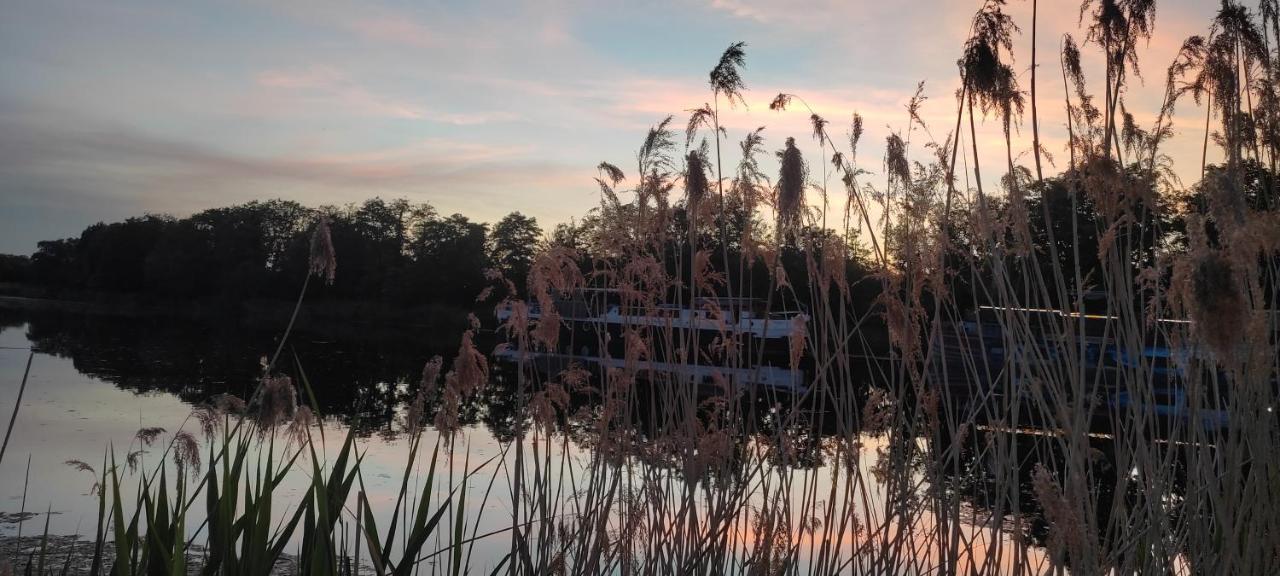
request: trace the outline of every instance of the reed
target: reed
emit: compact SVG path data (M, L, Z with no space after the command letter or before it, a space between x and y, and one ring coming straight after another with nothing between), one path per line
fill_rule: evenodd
M18 392L14 402L14 408L11 414L3 442L0 446L0 463L3 463L3 457L7 450L8 444L21 407L22 397L24 395L30 373L31 364L34 358L34 351L29 352L22 379L18 387Z
M1274 1L1255 13L1226 1L1206 40L1190 39L1167 73L1166 100L1149 130L1124 108L1126 88L1155 15L1152 1L1085 2L1086 44L1066 38L1060 55L1071 164L1059 177L1043 172L1035 73L1025 95L1012 61L1018 27L998 0L981 5L962 48L955 128L939 142L922 120L923 84L907 105L906 131L886 133L885 189L876 189L856 162L863 121L854 115L845 149L828 135L828 122L797 95L780 94L772 109L800 101L810 114L823 175L815 182L794 137L783 138L773 181L756 159L767 146L762 128L746 133L728 187L722 173L720 101L744 103L745 44L733 44L710 73L713 103L692 109L680 166L670 117L646 133L631 178L610 161L600 163L600 217L578 248L550 244L532 263L525 287L490 273L508 365L492 365L467 330L453 362L429 361L402 427L408 450L392 501L376 503L364 481L362 448L350 432L331 461L324 450L323 420L305 375L294 382L267 363L254 401L207 406L195 418L205 433L204 457L179 430L149 469L136 473L110 459L101 472L94 572L266 574L285 561L307 574L521 573L844 574L1270 574L1280 562L1280 442L1277 321L1280 237L1274 167L1278 150L1274 79L1280 56ZM787 319L788 367L803 373L802 387L786 393L750 385L738 374L765 369L765 349L737 332L723 296L752 297L805 312ZM1188 190L1169 175L1163 155L1177 101L1212 96L1225 162ZM614 343L603 330L566 333L556 300L598 288L614 291L620 316L659 318L696 314L718 328L709 343L668 322L636 323ZM468 410L496 395L517 407L500 453L479 463L466 444ZM998 188L983 187L977 126L989 113L1002 129L1006 166ZM1104 56L1103 106L1096 107L1079 59L1091 47ZM848 192L840 231L827 229L827 169ZM1013 137L1030 98L1034 171L1019 165ZM310 479L305 495L282 514L276 492L289 474ZM548 354L572 355L585 344L605 352L607 362L550 365ZM335 261L320 224L312 272L332 280ZM203 498L206 520L192 529L186 514ZM715 165L709 143L692 147L702 128L714 131ZM479 507L467 481L488 476ZM136 482L132 510L121 491L129 476ZM477 543L504 553L477 558Z

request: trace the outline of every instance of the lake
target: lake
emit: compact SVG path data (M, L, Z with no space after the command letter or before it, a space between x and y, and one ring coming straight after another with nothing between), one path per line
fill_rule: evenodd
M66 461L82 461L98 467L109 449L119 458L138 447L137 431L145 427L196 430L191 409L222 392L247 397L255 386L263 357L274 352L280 330L248 320L191 319L0 308L0 410L8 419L30 350L34 352L29 380L0 472L0 507L11 521L21 509L39 514L26 521L0 523L0 536L41 533L47 509L51 534L92 534L98 498L90 493L95 476L68 466ZM374 326L309 326L294 333L282 357L281 370L296 377L304 370L316 391L329 457L350 429L364 455L361 476L373 511L385 528L400 484L408 453L402 420L425 361L438 354L450 359L456 352L457 340L431 333L430 327L388 329ZM866 551L897 528L889 489L875 472L877 456L889 447L883 437L860 436L849 467L830 466L836 445L819 437L790 465L769 469L761 482L764 492L748 500L763 509L781 495L791 515L817 514L818 505L850 510L862 532L833 525L804 528L787 537L811 555L797 560L804 566L823 560L817 550L824 546ZM462 481L463 471L488 463L467 481L468 493L488 496L466 500L468 534L499 533L476 541L472 570L487 572L510 547L510 537L501 532L512 525L514 436L524 420L515 417L508 370L495 365L490 386L475 405L462 412L462 430L451 451L442 451L437 498ZM577 434L559 436L559 447L527 440L519 447L546 458L534 477L560 479L565 485L554 491L561 512L570 509L580 487L573 484L592 472L594 438ZM903 562L905 574L924 570L938 554L928 511L915 510L906 536L919 559ZM980 504L964 514L969 519L961 531L973 540L960 554L982 563L990 542L1010 540L1002 527L989 534L981 526L1006 524L986 517ZM679 467L624 467L608 473L626 476L623 484L657 482L666 488L701 485L681 480ZM276 493L282 504L276 512L277 522L294 507L308 485L305 473L292 473ZM1029 547L1019 563L1024 567L1045 565L1043 548ZM198 504L191 509L187 533L198 534L204 510ZM741 542L751 542L762 528L743 519ZM410 486L421 486L424 464L419 457ZM928 486L913 472L907 481L923 494ZM478 337L481 350L493 349L492 335ZM738 450L754 450L753 440L741 440ZM1001 564L1014 561L1007 553L991 560ZM429 430L423 446L434 444L435 433ZM531 471L542 463L525 461Z
M0 309L0 406L7 424L30 351L34 351L29 379L0 474L0 511L16 517L25 502L25 511L41 514L22 524L25 536L43 531L44 511L49 510L51 534L90 534L96 521L97 497L89 493L96 479L92 473L73 470L66 461L83 461L98 468L107 449L114 448L119 459L138 447L137 432L144 427L197 430L191 409L220 393L248 397L261 371L260 359L273 351L280 333L246 321L232 322L153 316L138 317L45 310ZM397 418L403 414L410 381L419 376L424 362L436 354L451 355L428 335L401 330L331 326L295 332L285 354L295 354L315 387L331 452L335 451L348 429L354 428L365 456L361 471L373 506L392 500L398 489L408 449ZM473 419L467 423L459 443L469 448L471 458L486 459L500 452L494 430L500 435L503 415L484 412L492 427ZM277 493L285 501L299 499L307 479L295 474ZM194 533L203 516L202 506L193 506L189 532ZM17 535L18 522L0 523L0 535ZM479 474L473 481L481 490L489 476ZM280 369L297 376L297 363ZM495 500L487 505L495 510L502 506ZM435 342L436 350L422 343Z

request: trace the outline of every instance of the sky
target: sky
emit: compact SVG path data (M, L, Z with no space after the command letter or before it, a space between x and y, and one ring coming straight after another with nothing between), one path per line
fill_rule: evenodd
M0 0L0 253L31 254L38 241L78 235L85 226L152 212L183 217L200 210L258 199L283 198L314 206L401 197L488 223L514 210L536 217L544 229L581 215L598 203L595 165L606 160L628 170L647 128L671 114L682 127L691 109L711 100L706 75L731 42L746 41L746 104L722 114L730 141L761 125L770 151L793 135L821 177L806 113L769 111L768 103L779 92L797 93L831 123L829 129L839 142L854 111L866 118L859 164L881 180L884 137L909 128L905 104L923 80L928 133L913 131L911 153L923 159L925 142L944 139L953 127L957 59L978 0L794 0L447 2L244 0L203 2ZM1187 35L1205 32L1218 3L1205 0L1160 1L1153 40L1140 50L1143 80L1134 80L1127 103L1143 126L1153 122L1162 97L1164 70ZM1078 24L1078 1L1041 1L1037 38L1041 139L1061 171L1067 158L1059 52L1062 34L1084 35ZM1175 139L1168 149L1185 180L1198 172L1203 115L1190 103L1180 106ZM1013 54L1024 90L1030 78L1031 2L1011 0L1009 10L1022 29ZM1006 164L997 118L979 126L979 139L992 141L979 159L993 182ZM1031 164L1029 115L1013 138L1020 164ZM1102 76L1096 47L1086 47L1086 72L1092 83Z

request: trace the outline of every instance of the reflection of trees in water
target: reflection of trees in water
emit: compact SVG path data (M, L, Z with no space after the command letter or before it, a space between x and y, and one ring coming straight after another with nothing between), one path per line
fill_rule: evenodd
M276 331L233 323L159 317L128 317L62 312L0 309L0 328L27 325L27 336L39 352L70 359L79 372L136 393L171 393L190 403L201 403L221 392L247 397L260 373L259 358L274 348ZM447 344L426 346L422 335L370 328L308 328L296 332L292 346L315 391L322 411L365 434L381 432L393 436L402 428L397 415L418 388L423 361L437 353L450 360L456 349ZM730 411L737 417L725 471L732 472L746 455L763 449L770 459L798 470L825 466L833 432L822 425L822 418L791 418L798 413L812 416L814 407L773 396L741 395ZM661 405L663 394L651 394L642 384L630 399L629 416L609 431L614 442L624 439L651 464L684 473L687 464L658 414L678 414L679 407ZM500 442L509 442L534 425L517 394L518 373L509 363L493 363L490 383L481 397L465 405L458 417L464 425L481 425ZM1011 491L993 480L989 434L975 433L965 440L961 469L941 472L946 487L977 513L1012 512ZM1022 457L1017 472L1018 511L1038 543L1044 544L1048 529L1033 490L1033 470L1037 464L1060 470L1062 456L1056 443L1021 434L1008 442ZM589 450L599 441L599 391L574 394L553 425ZM1090 484L1099 496L1098 520L1105 525L1112 508L1116 457L1112 443L1097 440ZM300 383L298 367L291 359L279 367ZM706 427L716 417L705 410L694 415ZM1121 500L1134 504L1138 495L1124 494ZM428 406L428 420L436 408Z
M513 442L519 435L530 436L538 426L550 426L553 437L571 439L579 448L605 458L615 454L637 457L648 466L670 470L680 476L705 467L694 462L707 446L697 444L710 436L723 438L717 471L727 473L740 473L752 455L767 457L771 463L793 469L818 469L826 464L824 450L830 449L831 434L820 427L821 419L790 417L794 414L812 415L812 400L781 393L747 393L725 398L720 390L704 387L696 396L693 408L671 393L684 386L640 381L631 383L628 392L605 398L598 377L591 378L590 385L568 396L567 406L557 406L553 421L537 423L529 403L546 386L546 382L529 378L521 385L515 364L500 362L492 364L492 380L478 398L460 411L459 420L464 424L482 423L499 442ZM525 390L523 399L516 391Z
M5 326L28 325L27 336L37 351L69 359L78 372L136 393L170 393L189 403L200 403L219 393L228 393L247 398L261 373L260 358L273 350L279 331L233 322L152 316L130 317L42 310L38 311L6 311L0 318ZM325 326L297 329L278 369L301 383L298 362L315 391L322 412L366 433L389 426L397 407L417 384L423 361L435 352L423 343L432 341L430 337L403 330L388 330L371 327Z
M1007 515L1011 521L1022 521L1037 545L1045 546L1050 533L1044 510L1035 492L1035 471L1038 465L1053 471L1065 470L1067 466L1060 439L1034 434L1015 434L980 431L969 434L962 440L960 470L947 468L941 471L946 489L954 493L977 514L991 514L998 510ZM1167 487L1166 493L1160 495L1142 494L1138 482L1128 482L1125 493L1116 495L1118 463L1127 457L1116 452L1123 448L1110 438L1090 437L1088 447L1091 457L1087 465L1089 490L1096 495L1096 517L1100 538L1105 538L1114 514L1149 504L1146 500L1156 498L1169 516L1171 524L1180 510L1174 503L1183 501L1185 486L1185 462L1182 451L1188 448L1161 444L1166 449L1173 450L1167 463L1175 469L1175 484ZM1016 452L1018 464L1014 470L1009 469L1009 458L996 456L998 451ZM1013 490L1006 482L1016 479L1017 485ZM1016 492L1018 496L1016 507L1011 495Z
M8 309L0 307L0 330L8 328L14 328L22 326L26 321L25 315L20 311Z
M274 348L275 330L232 323L156 317L125 317L49 311L0 310L0 327L27 326L27 336L38 351L69 359L79 372L136 393L171 393L189 403L200 403L221 392L247 396L260 373L259 357ZM755 458L765 457L774 465L811 470L831 465L840 435L822 424L815 406L790 398L742 394L726 409L737 419L732 423L715 420L724 416L701 409L693 415L706 430L720 423L732 432L724 459L711 471L695 467L664 419L681 419L680 406L662 405L663 394L653 394L641 383L629 400L628 415L608 430L608 443L627 443L627 450L650 466L666 469L679 476L711 474L723 481L733 482ZM398 416L418 387L424 360L436 354L451 360L456 345L426 346L422 334L367 328L307 328L296 332L292 345L316 393L322 412L366 434L397 435L403 427ZM1000 513L1024 526L1037 544L1045 545L1049 530L1033 488L1033 471L1038 463L1055 470L1065 468L1058 443L1026 434L995 441L990 434L974 433L964 440L961 470L942 470L942 487L978 516ZM511 364L493 362L491 381L481 396L465 405L458 417L464 425L482 425L498 442L511 442L521 433L528 435L534 424L518 394L518 373ZM595 450L601 439L599 389L573 394L553 424L557 433L566 433L584 450ZM1141 506L1141 495L1132 492L1113 498L1116 477L1114 445L1101 440L1093 442L1095 456L1089 481L1099 503L1096 519L1105 527L1115 506ZM1016 472L992 470L1006 459L990 457L991 442L1005 442L1022 457ZM908 455L900 459L911 463L906 474L925 472L928 464ZM287 350L288 363L281 363L282 370L301 383L298 367ZM889 447L913 450L915 443L889 443ZM1006 484L1016 476L1016 489ZM428 421L436 408L428 405ZM703 397L697 405L712 406ZM1180 499L1175 486L1171 498Z

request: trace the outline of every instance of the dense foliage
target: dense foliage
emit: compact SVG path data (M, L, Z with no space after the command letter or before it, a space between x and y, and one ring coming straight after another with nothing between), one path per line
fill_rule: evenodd
M161 215L149 215L89 226L78 237L40 242L32 257L4 256L0 261L0 281L35 284L65 296L98 293L135 294L174 300L211 299L234 301L257 298L295 298L298 279L308 267L310 229L320 216L328 217L335 250L343 255L343 271L332 286L318 287L316 297L383 302L394 306L427 302L460 306L473 300L483 282L485 269L493 266L516 275L524 274L533 253L541 246L542 232L536 220L514 211L491 228L459 214L440 216L430 205L375 198L354 206L309 208L293 201L271 200L206 210L182 219Z

